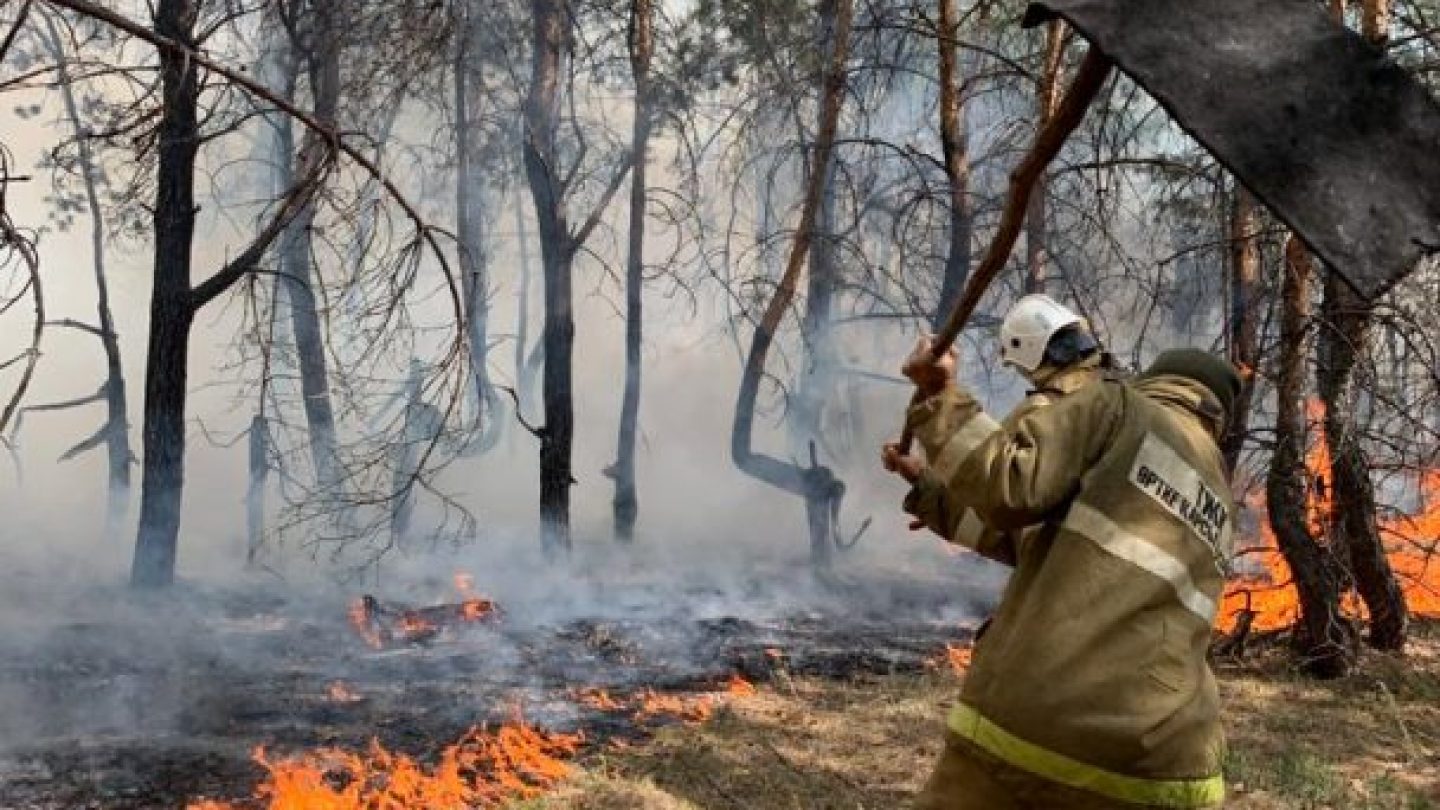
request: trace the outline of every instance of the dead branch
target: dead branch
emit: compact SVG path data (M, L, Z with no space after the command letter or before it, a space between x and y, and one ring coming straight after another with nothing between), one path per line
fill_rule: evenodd
M0 434L4 431L15 414L33 378L40 355L40 349L46 322L38 257L33 242L13 225L5 206L5 184L0 181L0 260L6 252L18 258L28 276L28 288L33 300L35 314L29 348L24 352L25 366L17 387L0 414ZM0 178L8 177L9 155L0 150Z
M464 309L460 287L435 234L440 233L453 239L449 233L428 224L417 209L386 174L367 156L309 113L277 95L243 72L220 64L203 53L166 38L118 13L88 0L41 0L50 5L66 9L106 24L159 48L182 52L186 58L268 103L300 123L328 143L333 151L343 154L379 183L412 223L419 237L427 244L445 276L457 325L465 323ZM206 282L196 289L197 297L207 300L217 294Z

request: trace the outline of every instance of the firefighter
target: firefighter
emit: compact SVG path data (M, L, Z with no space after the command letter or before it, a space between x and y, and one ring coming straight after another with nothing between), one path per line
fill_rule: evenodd
M1025 416L1114 372L1086 320L1046 295L1032 294L1020 298L1004 317L999 331L1000 360L1025 378L1031 387L1023 400L1001 424L1010 427ZM1000 562L1013 565L1015 541L1009 534L986 530L974 521L958 525L957 521L965 512L946 506L948 462L956 459L937 458L933 469L914 456L905 461L906 469L900 470L895 465L902 463L897 447L887 447L884 456L885 465L911 482L913 487L905 502L905 510L913 516L912 530L927 527L951 542L961 544Z
M1240 387L1240 376L1227 362L1200 350L1166 351L1134 381L1102 380L1001 427L954 380L954 354L935 360L924 338L903 368L920 393L907 418L923 451L945 474L944 507L960 527L972 524L1002 534L1040 523L1040 529L1020 534L1011 555L1014 569L988 632L977 644L959 702L948 719L947 746L916 804L922 810L1028 810L1220 807L1225 793L1220 770L1224 747L1216 685L1205 656L1230 557L1235 510L1218 441ZM887 465L902 473L920 464L887 448Z

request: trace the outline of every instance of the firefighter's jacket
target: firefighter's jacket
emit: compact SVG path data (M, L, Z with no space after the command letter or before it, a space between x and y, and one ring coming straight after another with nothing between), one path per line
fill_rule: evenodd
M1014 566L1018 532L1001 532L985 526L970 514L970 519L962 524L958 521L966 515L964 508L952 509L947 502L949 488L947 483L959 458L931 456L935 463L923 470L906 499L904 507L907 512L918 518L930 529L952 543L963 545L987 557L1007 565ZM1035 386L1001 423L1002 428L1011 429L1026 416L1101 379L1107 373L1101 369L1101 356L1097 353L1081 361L1061 368L1043 369L1033 381Z
M1221 761L1224 748L1216 685L1204 656L1232 548L1233 504L1216 439L1221 417L1219 402L1202 384L1184 377L1166 376L1126 383L1096 383L1001 427L966 393L953 386L911 408L909 423L936 471L947 474L944 508L962 529L969 523L1006 533L1040 523L1043 528L1017 535L1013 573L987 634L978 643L950 729L995 755L1041 777L1125 801L1173 807L1203 807L1223 800Z

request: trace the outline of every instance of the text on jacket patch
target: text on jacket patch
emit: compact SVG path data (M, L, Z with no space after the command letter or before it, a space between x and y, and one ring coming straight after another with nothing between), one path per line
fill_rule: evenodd
M1209 546L1218 564L1223 565L1228 561L1230 550L1228 525L1229 515L1225 501L1210 488L1197 471L1161 439L1152 434L1147 436L1138 452L1130 473L1131 482L1185 524Z

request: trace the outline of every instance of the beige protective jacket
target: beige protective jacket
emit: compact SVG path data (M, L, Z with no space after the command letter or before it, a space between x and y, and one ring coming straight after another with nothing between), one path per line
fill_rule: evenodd
M979 643L950 726L954 732L1010 763L1047 779L1129 802L1175 807L1205 807L1222 801L1221 760L1224 748L1216 686L1204 656L1232 547L1231 530L1235 511L1216 437L1221 411L1214 395L1193 379L1165 376L1131 383L1105 382L1091 385L1000 427L969 394L953 387L913 407L908 418L937 475L947 482L942 506L956 528L953 538L1014 536L1013 574L987 634ZM1015 533L1038 522L1041 530Z
M905 510L922 521L926 527L953 543L963 545L993 560L1014 566L1017 532L1001 532L988 527L973 519L962 525L957 521L967 514L962 506L954 509L947 501L949 489L948 482L954 473L953 464L959 460L951 458L936 458L936 466L928 466L914 484L904 503ZM1101 358L1098 353L1077 363L1061 368L1043 369L1034 381L1036 386L1000 424L1002 428L1011 429L1024 417L1102 378Z

